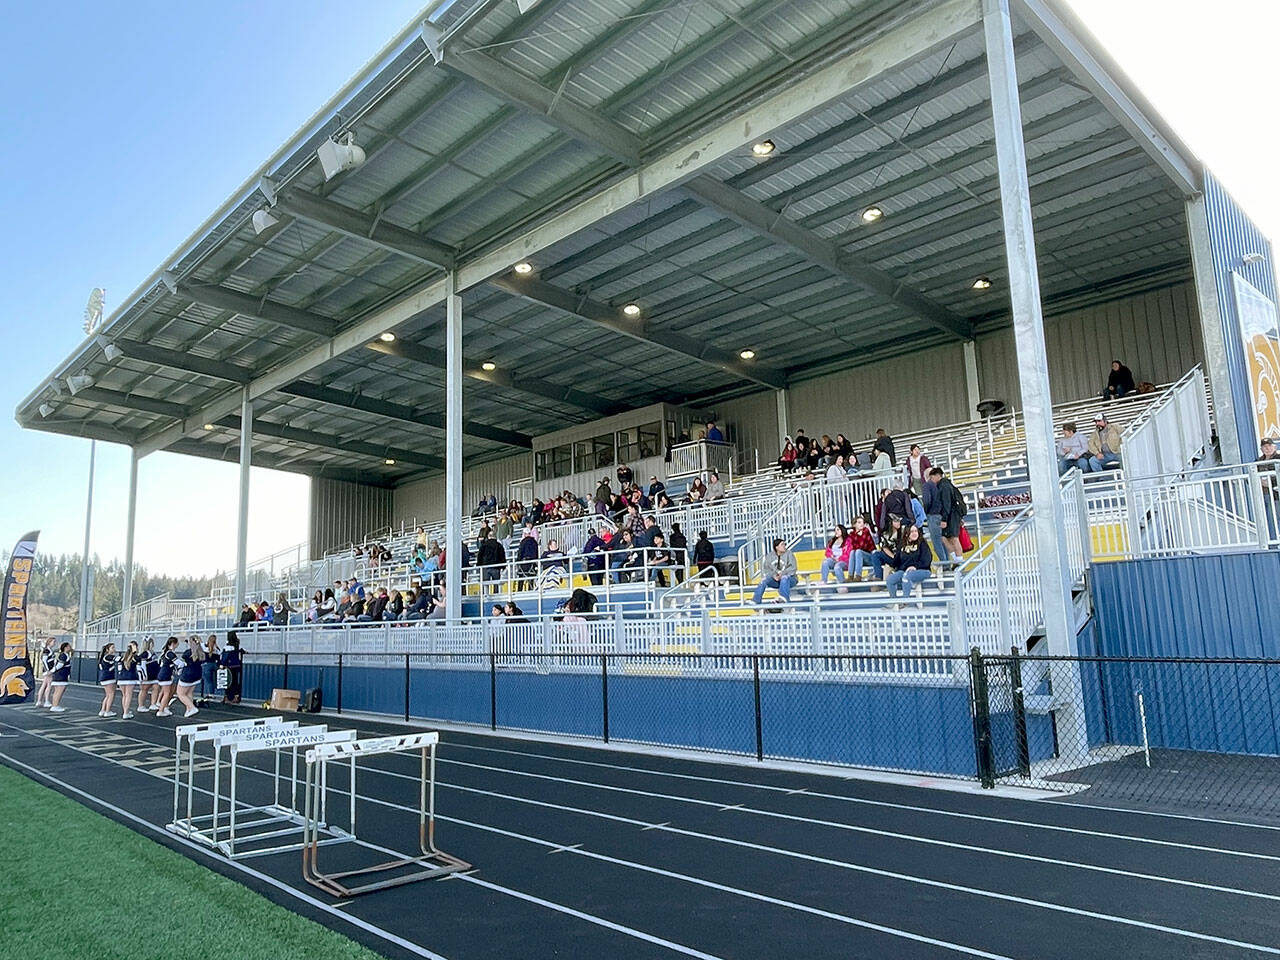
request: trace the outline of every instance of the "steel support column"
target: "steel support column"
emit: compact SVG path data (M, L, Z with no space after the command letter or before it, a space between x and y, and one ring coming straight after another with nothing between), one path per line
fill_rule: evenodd
M966 394L968 406L967 420L974 421L979 418L977 407L982 398L978 373L976 346L976 340L966 340L963 345L963 354L966 383Z
M239 487L235 595L233 616L238 616L246 601L247 581L247 543L249 524L248 511L249 507L253 425L253 406L248 388L242 392L240 423Z
M446 524L446 569L445 581L447 621L452 622L460 618L462 581L461 558L462 536L461 523L462 497L462 383L463 367L462 344L462 301L456 287L456 274L450 272L446 279L446 492L445 504Z
M122 606L121 629L126 632L132 628L130 610L133 600L133 571L136 517L138 467L140 456L137 447L131 447L129 491L128 496L125 564L122 588Z
M782 451L786 439L790 433L788 402L788 392L786 388L775 391L778 435L778 451Z
M82 566L80 592L80 610L77 627L77 638L83 638L85 634L85 625L92 615L92 599L89 595L90 549L90 539L96 448L96 440L91 442L86 503L84 545L82 555Z
M984 24L1011 300L1034 517L1046 638L1050 655L1074 655L1075 637L1068 618L1069 596L1065 543L1060 534L1066 523L1059 493L1054 445L1052 411L1032 215L1015 64L1009 0L983 0Z

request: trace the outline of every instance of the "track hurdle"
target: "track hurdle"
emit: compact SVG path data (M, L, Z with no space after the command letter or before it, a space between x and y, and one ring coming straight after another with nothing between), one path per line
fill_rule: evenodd
M440 739L437 731L353 741L321 744L305 752L306 773L302 871L305 880L335 896L347 897L468 870L472 865L437 849L434 838L436 749ZM324 796L327 780L327 765L332 762L350 761L353 795L355 779L355 763L358 758L415 751L420 752L419 827L418 846L420 853L361 868L326 874L319 868L318 849L322 842ZM345 883L349 878L410 870L354 887ZM354 805L350 820L351 832L355 833Z
M286 724L281 716L231 721L212 722L178 726L175 731L175 759L172 821L165 827L170 831L192 839L197 839L198 824L210 819L210 816L196 816L193 811L195 794L194 777L196 770L196 748L199 743L213 741L231 731L282 727ZM215 777L213 794L217 796L220 759L215 753L213 764ZM185 817L179 815L182 809L181 800L183 793L186 799ZM288 725L295 728L299 725L292 720ZM186 762L184 766L184 745L186 749Z

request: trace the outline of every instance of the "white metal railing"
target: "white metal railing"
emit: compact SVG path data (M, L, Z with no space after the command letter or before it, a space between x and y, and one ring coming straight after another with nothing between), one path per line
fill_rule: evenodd
M1131 478L1152 478L1176 474L1205 455L1211 444L1211 426L1203 370L1197 365L1179 380L1126 427L1121 437L1121 457L1127 476Z
M715 442L702 439L671 446L671 456L665 472L669 480L708 474L713 471L718 472L727 483L731 473L735 450L734 445L723 442Z

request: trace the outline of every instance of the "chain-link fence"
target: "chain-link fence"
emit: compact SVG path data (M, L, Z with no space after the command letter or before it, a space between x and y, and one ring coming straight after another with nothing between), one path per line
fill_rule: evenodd
M311 653L246 655L243 702L266 701L274 688L319 689L325 709L619 742L979 780L985 787L1003 783L1047 787L1086 803L1280 821L1280 660L997 656L955 657L775 654L597 653L515 654L501 650L488 653ZM89 657L77 664L76 679L93 683L96 663Z

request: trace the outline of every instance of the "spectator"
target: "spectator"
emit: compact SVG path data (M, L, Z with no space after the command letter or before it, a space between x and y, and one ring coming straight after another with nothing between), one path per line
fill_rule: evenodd
M693 550L693 561L696 568L695 577L714 576L716 572L715 561L715 550L714 545L709 539L707 531L699 531Z
M665 484L654 475L650 477L650 481L647 492L650 499L656 499L659 495L664 494L666 489Z
M424 587L418 590L411 603L406 610L403 616L406 621L423 620L430 614L432 607L432 600L429 590Z
M477 556L477 562L481 569L481 592L483 596L485 583L499 580L502 576L506 560L505 549L500 541L491 537L480 544Z
M1136 388L1134 377L1130 369L1117 359L1112 361L1108 376L1106 388L1103 393L1102 399L1106 400L1123 398L1126 394L1134 392Z
M705 498L708 503L723 499L727 495L725 487L720 478L718 472L712 471L709 477L709 481L706 488Z
M516 604L514 600L509 600L504 604L503 611L509 623L516 623L527 624L531 622L524 614L523 610Z
M513 524L509 508L504 508L497 518L494 525L492 533L494 538L503 543L505 543L510 539L513 528ZM477 542L479 551L479 543L488 538L486 537Z
M388 591L384 587L379 589L368 604L365 613L357 618L362 621L381 621L389 601Z
M490 615L492 619L502 619L504 616L504 608L502 604L498 602L494 602L491 606Z
M808 452L811 441L806 435L804 429L800 429L795 432L794 443L797 453L797 461L807 460Z
M647 563L649 567L649 577L662 587L669 587L670 583L666 570L672 566L673 558L671 553L666 544L664 536L660 530L656 530L652 537L652 544L648 550Z
M633 537L638 537L644 532L646 524L644 519L636 505L632 505L627 508L627 512L623 522L619 525L631 531Z
M904 486L917 497L922 496L924 482L932 465L928 457L922 454L920 444L913 443L910 447L909 455L903 466L903 472Z
M1060 476L1064 475L1073 468L1077 467L1083 472L1090 472L1090 466L1088 460L1088 447L1086 439L1077 433L1077 425L1073 422L1068 422L1063 425L1063 435L1057 445L1059 472Z
M318 610L317 622L331 622L337 619L338 602L332 588L327 588Z
M602 477L597 486L594 497L595 510L597 514L603 514L607 512L612 501L613 496L607 477Z
M224 702L230 704L240 704L241 697L243 666L242 653L238 636L233 632L228 632L227 644L221 655L220 665L227 670L227 683L224 693Z
M932 467L924 479L922 498L922 505L926 518L926 526L934 555L941 560L948 556L946 547L943 541L943 506L937 480L932 476Z
M837 433L834 443L837 453L845 458L850 467L855 466L854 459L854 451L850 442L843 433Z
M903 524L901 516L895 515L891 518L890 524L881 534L878 547L870 557L874 579L879 582L885 578L884 565L891 565L901 546L903 535Z
M1268 501L1264 501L1263 509L1266 514L1270 539L1275 540L1280 530L1280 452L1277 452L1275 440L1271 438L1263 438L1260 443L1260 456L1257 461L1259 478L1264 494L1268 494Z
M816 440L811 440L807 449L804 460L804 464L807 470L812 471L816 471L820 469L822 464L823 455L818 443Z
M1088 451L1090 455L1087 462L1091 472L1100 472L1112 465L1120 465L1121 437L1119 429L1108 422L1105 413L1099 413L1095 418L1095 428L1088 442Z
M632 470L626 463L621 463L616 471L616 476L621 487L626 488L631 486L634 481L634 475Z
M581 552L585 557L585 564L590 581L593 585L600 586L603 580L603 571L607 549L607 543L597 532L595 527L587 527L588 539L584 542Z
M932 553L918 526L912 525L906 528L901 545L892 561L893 570L888 575L887 582L889 599L910 595L916 585L929 578L931 571Z
M836 583L844 583L848 578L849 562L853 544L846 527L841 524L837 524L835 533L828 541L820 570L822 584L827 583L828 575L832 575Z
M280 593L272 611L272 622L277 625L286 626L290 624L290 615L296 612L292 606L284 593Z
M313 623L319 622L320 616L319 612L321 607L324 602L324 595L320 590L316 590L310 602L306 616L306 622Z
M797 562L794 554L787 546L785 541L781 538L773 540L773 556L765 565L763 576L754 593L753 602L758 606L762 603L764 594L767 589L775 589L783 602L789 602L791 590L797 580Z
M688 489L685 500L686 503L696 503L703 502L706 498L708 490L707 486L702 482L701 478L695 478Z
M828 482L844 482L848 477L845 465L845 458L837 454L827 469L826 478Z
M561 549L557 539L551 537L539 561L539 578L541 586L551 588L563 585L566 573L565 552Z
M910 522L915 518L910 495L902 487L901 480L895 480L892 489L882 491L877 508L876 519L878 529L882 532L888 528L892 517L896 517L905 522Z
M272 608L266 601L260 601L256 610L258 621L274 625L274 620Z
M517 548L516 590L526 590L532 588L539 555L538 543L535 528L531 525L526 525L523 536Z
M618 583L624 582L623 568L629 565L634 553L634 537L629 528L624 527L610 544L610 556L608 562L613 582ZM626 575L628 580L630 575Z
M893 440L886 432L883 428L878 428L875 435L876 439L873 445L873 450L886 453L892 466L896 460L895 450Z
M399 590L393 590L390 596L390 600L386 608L384 615L384 619L395 621L400 620L405 610L405 603L404 598Z
M852 580L865 580L864 564L870 563L876 548L871 529L862 515L854 516L852 530L849 536L851 565L849 569Z
M723 434L717 426L714 420L706 422L706 439L711 442L718 443L725 443Z
M237 622L237 626L243 628L251 625L257 621L257 615L256 610L252 604L246 604L243 608L240 616Z
M655 504L655 509L662 511L672 508L676 505L664 490L658 494Z
M687 538L683 533L679 522L673 522L671 526L672 530L668 543L671 549L676 582L681 584L684 580L688 565Z
M946 550L946 557L939 557L940 562L949 562L955 564L963 563L963 551L960 539L960 528L967 511L967 504L963 495L939 467L932 467L929 474L937 486L938 503L941 509L942 533L943 543Z
M790 438L787 438L782 451L778 460L778 464L783 472L791 472L795 470L797 459L799 455L797 448Z
M887 482L892 477L893 473L892 455L882 449L877 447L875 450L872 468L872 474L883 482Z

